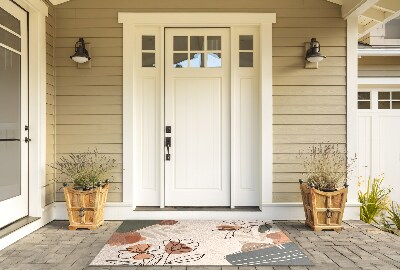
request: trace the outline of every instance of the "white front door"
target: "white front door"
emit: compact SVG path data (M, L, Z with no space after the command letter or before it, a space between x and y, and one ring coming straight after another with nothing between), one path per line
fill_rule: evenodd
M377 177L382 174L385 178L383 185L393 189L390 195L391 199L400 203L400 107L400 89L383 90L379 89L371 90L359 90L359 96L358 124L359 144L358 151L359 175L365 179Z
M165 148L165 206L230 206L230 200L230 39L230 31L226 28L167 28L165 32L165 125L171 129L166 131L165 136L167 144Z
M12 2L7 0L0 0L0 211L1 215L0 222L0 228L21 218L28 215L28 143L25 143L25 137L28 137L28 127L24 128L28 123L28 111L27 50L27 13Z

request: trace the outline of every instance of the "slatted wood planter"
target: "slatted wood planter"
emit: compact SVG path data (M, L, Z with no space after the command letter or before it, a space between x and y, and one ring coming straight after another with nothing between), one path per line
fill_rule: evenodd
M72 188L68 187L64 187L64 192L70 224L68 229L73 230L80 228L90 229L91 230L96 229L102 225L104 221L104 208L107 198L109 187L109 183L101 187L98 187L88 191L76 190Z
M340 231L343 227L341 226L345 205L347 199L348 187L331 192L324 192L310 187L305 183L301 183L300 186L303 202L305 215L306 219L305 223L315 231L328 230L333 230Z

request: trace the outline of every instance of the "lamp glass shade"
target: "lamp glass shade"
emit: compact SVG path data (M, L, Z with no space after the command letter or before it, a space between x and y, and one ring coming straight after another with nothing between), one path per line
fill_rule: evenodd
M87 58L89 57L83 56L73 55L75 56L71 56L71 59L76 62L79 63L84 63L90 60Z
M315 54L313 55L307 56L306 60L312 63L316 63L320 62L325 58L326 58L325 56L321 55L318 53L319 54Z

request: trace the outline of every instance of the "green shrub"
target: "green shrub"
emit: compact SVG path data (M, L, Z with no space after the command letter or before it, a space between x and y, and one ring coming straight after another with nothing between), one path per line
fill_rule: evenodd
M371 184L371 179L368 179L366 192L365 190L364 194L360 189L358 195L358 199L361 204L360 215L360 219L365 222L369 224L373 222L378 223L376 219L383 211L388 209L388 206L390 201L388 196L392 190L390 188L386 188L382 186L382 182L384 181L384 177L378 177L373 179ZM359 186L361 184L359 181Z
M386 210L387 214L387 215L382 217L384 227L389 228L393 227L390 224L387 219L389 219L394 226L396 226L397 229L400 230L400 205L397 203L393 201L391 204L391 207Z

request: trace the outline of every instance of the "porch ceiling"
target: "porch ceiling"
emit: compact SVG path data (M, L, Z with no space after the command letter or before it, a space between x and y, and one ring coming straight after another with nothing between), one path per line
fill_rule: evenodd
M371 31L375 29L400 15L400 0L325 0L342 6L342 17L346 19L352 16L358 16L358 33L360 39L365 36L370 34ZM69 1L71 0L48 0L54 5L58 5Z
M397 17L400 15L400 0L325 0L342 6L342 16L346 19L351 16L358 16L358 27L359 39L369 34L373 30L380 26Z

